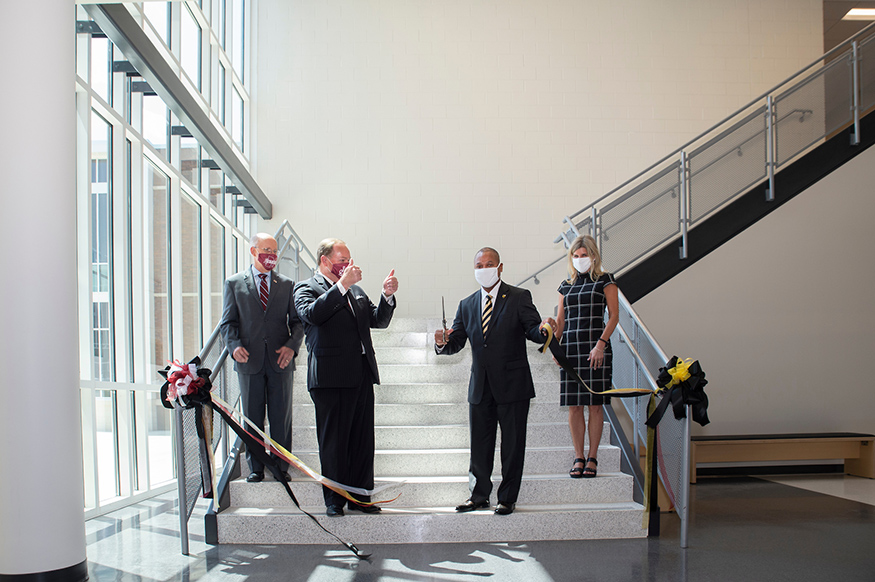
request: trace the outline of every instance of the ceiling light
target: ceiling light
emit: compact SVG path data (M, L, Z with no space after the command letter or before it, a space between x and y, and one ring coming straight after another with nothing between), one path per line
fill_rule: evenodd
M841 19L846 20L875 20L875 9L867 8L853 8Z

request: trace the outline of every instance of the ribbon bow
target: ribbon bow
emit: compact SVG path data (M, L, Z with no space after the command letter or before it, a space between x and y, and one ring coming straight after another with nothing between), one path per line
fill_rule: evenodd
M657 381L657 385L667 392L646 422L647 426L655 428L664 414L669 404L671 403L676 420L686 418L685 405L691 405L693 420L703 426L710 422L707 415L708 398L704 391L704 387L707 383L704 372L698 362L691 359L681 360L677 356L673 356L660 371Z

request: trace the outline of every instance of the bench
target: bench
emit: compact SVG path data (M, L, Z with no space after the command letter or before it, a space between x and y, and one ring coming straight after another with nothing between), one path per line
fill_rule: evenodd
M690 458L690 483L696 483L696 471L697 463L715 463L844 459L844 469L847 474L875 479L875 436L869 434L853 433L797 433L792 434L738 435L711 435L695 436L691 437Z

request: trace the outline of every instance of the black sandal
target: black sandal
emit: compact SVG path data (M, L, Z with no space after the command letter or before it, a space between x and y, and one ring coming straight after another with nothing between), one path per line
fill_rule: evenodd
M571 478L579 478L583 477L584 469L583 467L579 468L573 466L569 473ZM587 459L580 458L574 459L573 465L578 463L582 463L585 465Z
M597 468L593 468L585 467L582 472L581 477L586 478L592 478L596 477L597 473ZM585 464L592 462L597 466L598 462L596 458L591 457L586 459Z

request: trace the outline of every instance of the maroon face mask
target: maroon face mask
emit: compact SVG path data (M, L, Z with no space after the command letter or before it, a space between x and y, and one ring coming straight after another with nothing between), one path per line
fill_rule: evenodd
M340 278L344 270L348 265L348 263L332 263L331 272L335 277Z
M258 262L268 270L273 270L277 263L277 255L273 253L258 253Z

